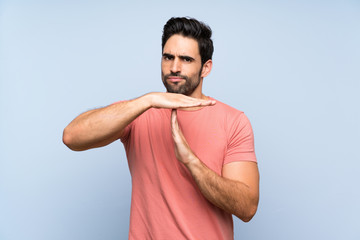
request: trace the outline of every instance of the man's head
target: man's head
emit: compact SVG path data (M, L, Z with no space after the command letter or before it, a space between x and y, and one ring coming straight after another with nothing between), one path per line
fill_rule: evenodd
M187 18L184 17L180 18L170 18L164 26L162 38L162 50L164 50L164 47L168 39L172 36L176 34L186 37L195 39L198 43L199 50L201 58L202 66L207 60L212 59L212 55L214 50L212 39L211 41L212 32L211 28L205 24L193 18Z
M190 95L195 91L201 93L201 88L202 78L208 75L211 69L212 65L213 44L211 38L211 29L206 25L194 19L184 18L172 18L165 24L162 39L162 51L163 55L162 62L162 80L168 92L179 93Z

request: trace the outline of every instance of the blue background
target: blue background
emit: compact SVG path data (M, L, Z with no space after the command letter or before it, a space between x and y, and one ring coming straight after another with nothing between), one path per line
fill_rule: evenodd
M261 196L258 212L250 223L234 222L235 239L360 239L359 146L360 124L360 1L206 1L133 1L128 3L119 1L5 1L0 1L0 231L0 240L30 240L127 239L130 202L131 180L122 144L117 142L103 148L73 153L62 144L62 129L77 115L87 110L107 105L115 101L134 98L150 91L164 91L160 78L161 38L163 24L172 16L190 16L206 22L212 28L215 47L213 72L204 81L204 93L245 112L252 122L261 178Z

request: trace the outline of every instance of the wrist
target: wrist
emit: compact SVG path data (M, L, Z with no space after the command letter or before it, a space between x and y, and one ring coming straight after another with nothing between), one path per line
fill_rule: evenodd
M191 169L195 167L199 167L201 164L201 162L199 158L197 158L194 154L190 156L185 163L185 166L189 169Z
M152 92L150 93L148 93L142 96L141 98L144 103L144 104L146 108L146 109L153 108L154 106L154 93Z

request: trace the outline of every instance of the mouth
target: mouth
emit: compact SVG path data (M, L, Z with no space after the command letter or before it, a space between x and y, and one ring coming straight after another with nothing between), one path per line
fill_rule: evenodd
M172 83L178 83L185 80L184 78L180 77L171 76L167 78L168 81Z

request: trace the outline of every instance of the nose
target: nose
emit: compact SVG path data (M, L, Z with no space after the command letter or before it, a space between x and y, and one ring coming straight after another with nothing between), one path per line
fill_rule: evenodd
M179 73L181 70L181 61L180 63L179 59L175 58L172 62L170 71L173 73Z

